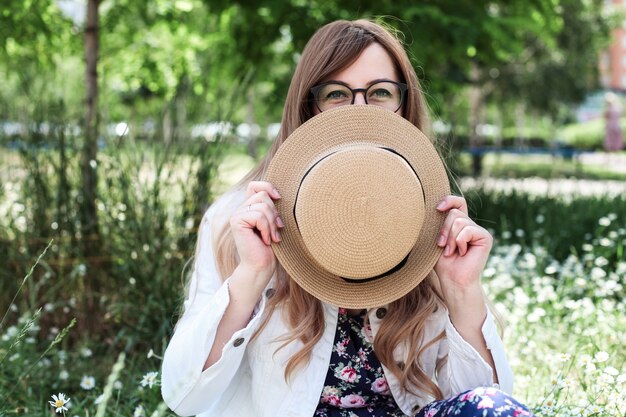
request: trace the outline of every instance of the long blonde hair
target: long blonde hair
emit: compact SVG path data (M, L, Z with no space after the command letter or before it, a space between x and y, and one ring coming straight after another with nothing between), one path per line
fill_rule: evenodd
M403 116L427 134L430 134L430 122L423 94L415 72L401 43L396 36L379 24L367 20L343 21L329 23L318 30L305 47L290 84L283 112L280 132L264 159L234 187L234 191L242 190L249 181L262 179L269 162L290 134L313 115L310 98L310 88L353 63L371 43L378 43L385 49L395 63L400 80L408 85L408 98L403 105ZM382 321L374 342L374 349L379 359L399 380L405 390L416 393L415 389L425 392L436 398L443 398L440 389L420 367L418 359L426 348L444 337L443 332L431 341L423 341L423 332L426 321L443 303L434 283L427 279L407 295L389 305L387 314ZM299 339L304 345L289 361L285 370L286 380L297 368L308 362L313 347L320 339L324 330L324 317L322 303L303 290L289 278L284 269L279 264L276 274L276 292L268 302L265 319L258 332L262 331L269 318L280 305L290 330L285 336L285 345ZM237 265L237 251L227 222L215 226L213 243L218 271L223 279L229 277ZM407 344L409 353L405 364L395 363L393 350L402 343Z

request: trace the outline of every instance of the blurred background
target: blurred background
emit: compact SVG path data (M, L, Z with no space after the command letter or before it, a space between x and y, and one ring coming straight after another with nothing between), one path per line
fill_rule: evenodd
M62 392L71 398L67 415L169 415L158 393L160 358L178 316L201 217L213 199L260 161L277 132L290 78L304 45L317 28L334 19L373 18L395 29L406 46L428 98L435 138L458 186L468 200L472 216L494 234L497 242L483 278L506 321L505 340L517 378L516 394L541 416L564 415L625 416L626 309L624 283L626 279L626 154L624 150L622 106L626 91L626 4L620 0L379 1L65 0L2 0L0 10L0 312L0 415L51 415L50 396Z

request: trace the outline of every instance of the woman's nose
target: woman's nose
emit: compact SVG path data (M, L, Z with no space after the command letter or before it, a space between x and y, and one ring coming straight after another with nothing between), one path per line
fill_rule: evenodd
M367 104L365 100L365 93L363 92L357 92L359 93L355 93L354 104Z

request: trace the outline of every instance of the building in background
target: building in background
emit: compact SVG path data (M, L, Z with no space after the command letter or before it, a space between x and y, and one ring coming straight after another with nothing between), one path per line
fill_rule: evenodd
M599 60L600 80L601 85L605 89L617 91L626 91L626 19L621 26L613 30L612 35L611 43L608 49L602 53ZM626 13L626 2L623 0L605 0L605 6L610 8L617 12Z
M622 25L613 30L609 47L599 56L599 69L600 83L602 90L589 95L576 111L577 119L582 122L602 117L604 112L605 102L605 96L608 91L612 91L618 94L622 99L626 98L626 18ZM605 7L611 9L615 12L620 12L626 14L626 0L605 0Z

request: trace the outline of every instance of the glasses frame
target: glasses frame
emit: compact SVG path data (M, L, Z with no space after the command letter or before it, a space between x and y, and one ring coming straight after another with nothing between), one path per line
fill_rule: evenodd
M321 89L328 85L341 85L348 89L352 95L352 99L350 105L353 105L355 101L357 93L363 93L364 100L366 104L369 104L367 98L367 93L371 87L383 82L395 84L400 90L401 97L400 98L400 102L398 108L393 111L395 113L402 108L408 89L408 84L385 79L381 79L374 82L366 88L358 88L354 89L348 86L346 83L338 81L330 81L315 86L309 89L316 107L320 113L323 112L318 103L317 95Z

